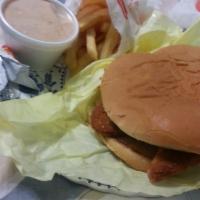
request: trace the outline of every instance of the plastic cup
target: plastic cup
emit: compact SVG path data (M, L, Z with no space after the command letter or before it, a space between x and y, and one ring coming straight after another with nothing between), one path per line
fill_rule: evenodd
M67 14L72 23L72 29L71 34L61 41L51 41L49 42L36 39L23 34L17 30L9 24L4 16L4 10L8 4L14 0L1 0L0 9L0 24L2 28L6 44L12 49L16 56L19 61L30 66L38 71L48 71L53 65L63 52L65 50L70 47L75 39L77 38L79 30L79 25L77 20L74 14L61 3L55 0L47 0L56 6Z

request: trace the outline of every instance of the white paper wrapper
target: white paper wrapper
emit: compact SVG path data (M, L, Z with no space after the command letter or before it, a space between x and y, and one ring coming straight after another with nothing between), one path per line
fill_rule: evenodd
M4 89L7 84L9 81L20 85L23 85L29 88L37 90L38 89L36 84L29 76L30 71L30 67L26 65L24 65L20 63L14 58L12 54L8 52L7 48L1 48L0 51L0 70L2 73L4 69L4 73L0 74L0 75L4 81L4 88L0 88L0 90Z
M133 47L134 43L133 44L134 38L139 28L139 26L136 22L137 17L137 13L135 12L134 11L135 7L133 6L136 4L130 4L130 0L129 2L127 0L127 2L119 0L120 1L112 0L107 0L107 2L111 18L113 24L116 29L117 29L121 36L121 42L118 50L118 54L125 52L129 50ZM129 6L128 8L127 3L129 3Z
M147 0L147 5L151 7L160 11L166 15L171 19L178 25L185 29L186 28L187 28L197 20L200 16L199 7L198 8L199 1L197 0L154 0Z
M10 158L2 157L1 155L0 160L0 194L0 199L2 199L4 197L16 187L20 182L23 178L17 170L12 161Z
M11 159L3 156L0 156L0 199L4 198L7 194L8 194L20 183L23 178L21 174L19 173ZM0 70L0 91L4 89L6 86L8 81L6 76L6 72L4 68L1 65ZM2 45L4 43L1 31L0 29L0 45ZM2 60L0 60L0 65L2 64ZM2 48L1 51L4 55L3 50Z

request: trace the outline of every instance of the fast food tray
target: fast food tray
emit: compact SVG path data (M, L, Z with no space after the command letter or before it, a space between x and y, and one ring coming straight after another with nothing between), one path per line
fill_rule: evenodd
M127 195L118 189L108 185L103 185L103 184L79 177L69 180L61 176L56 175L52 181L48 181L44 182L40 181L30 178L26 178L9 194L2 200L19 200L23 199L28 200L55 200L53 199L60 200L68 200L72 199L81 200L90 200L88 199L95 200L102 200L104 199L109 200L113 199L120 200L126 199L139 200L146 200L150 198L142 197L124 197ZM154 197L149 199L166 200L200 200L200 191L196 190L182 194L177 196L165 198L159 197ZM65 0L60 0L61 2L65 2Z

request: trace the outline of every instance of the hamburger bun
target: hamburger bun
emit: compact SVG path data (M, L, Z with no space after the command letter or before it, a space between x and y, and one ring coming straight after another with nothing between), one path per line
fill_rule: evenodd
M164 48L152 54L147 54L133 53L122 56L114 61L106 70L102 81L101 88L102 101L104 109L111 120L126 134L138 140L154 145L166 148L200 154L200 65L200 48L184 45L174 46ZM120 145L112 144L116 148L120 149ZM114 142L106 141L109 144Z
M103 107L101 103L98 103L94 108L91 113L90 118L90 123L92 127L95 131L97 137L117 156L127 164L131 167L137 170L146 172L148 170L152 160L157 152L157 147L153 146L137 140L128 136L124 134L114 125L105 112Z
M111 137L102 136L102 134L98 133L100 134L97 133L103 143L118 157L131 167L139 171L141 171L145 172L149 169L152 160L155 155L157 149L154 147L148 146L148 144L141 143L135 140L136 141L133 140L129 141L123 138Z

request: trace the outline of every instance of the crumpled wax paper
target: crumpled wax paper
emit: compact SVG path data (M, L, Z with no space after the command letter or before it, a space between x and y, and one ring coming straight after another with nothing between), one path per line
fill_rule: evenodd
M198 0L154 0L146 0L146 5L161 12L167 16L172 20L178 25L185 29L189 27L189 26L197 21L200 17L200 1Z
M87 122L88 114L94 103L99 97L99 87L105 68L111 63L113 58L102 60L93 63L86 68L67 82L64 89L56 94L48 93L29 99L0 102L0 154L12 158L19 171L25 176L33 177L39 180L51 180L55 173L61 174L71 179L79 177L90 179L97 182L117 187L125 194L130 195L136 195L141 194L149 196L154 195L169 196L181 193L187 191L200 188L200 178L199 167L193 168L182 174L173 177L157 185L152 185L149 181L145 173L136 171L130 168L118 159L98 140ZM166 41L153 48L158 48L167 44L171 45L183 43L188 44L198 44L199 38L198 30L200 21L198 22L189 29L185 33L179 32L179 28L164 18L163 28L166 24L174 28L164 30L161 26L157 26L156 20L161 20L163 16L157 15L156 19L154 18L143 26L143 30L139 34L136 40L137 48L141 49L142 43L137 41L143 34L147 34L151 38L152 30L161 28L166 36ZM143 49L155 50L147 46Z
M200 36L199 38L200 32L200 21L198 21L192 24L189 29L187 29L184 33L182 29L182 28L177 25L177 24L167 17L160 12L158 11L154 11L151 16L140 29L138 33L135 38L135 45L133 51L136 52L152 52L162 47L179 44L188 44L196 46L200 46Z
M170 45L178 39L182 33L182 29L167 17L158 11L154 11L150 17L140 29L137 35L136 36L134 50L136 52L150 52L155 50L158 48Z
M1 199L7 195L9 193L20 183L23 178L22 176L16 168L12 160L11 159L6 157L0 156L0 199Z

